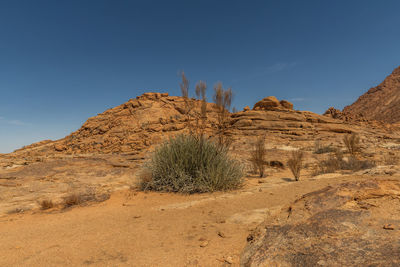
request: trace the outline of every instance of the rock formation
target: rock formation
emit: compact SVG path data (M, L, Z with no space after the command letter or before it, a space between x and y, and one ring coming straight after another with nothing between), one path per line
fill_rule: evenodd
M400 122L400 67L398 67L380 84L373 88L369 89L366 93L359 97L357 101L343 109L343 113L352 117L362 117L369 120L375 120L390 123L395 123Z
M279 101L276 97L272 96L269 96L256 103L253 108L253 110L283 110L281 109L293 110L293 105L291 102L284 100Z
M27 146L7 156L17 158L24 158L27 162L36 161L35 156L49 156L55 154L99 154L122 153L136 155L146 152L169 137L187 131L186 127L188 118L185 114L185 103L183 97L170 96L166 93L146 93L136 98L88 119L81 128L62 139L54 141L47 140ZM300 140L314 142L316 138L321 139L334 137L339 133L364 132L372 137L376 135L383 136L390 134L390 129L386 129L380 125L368 125L368 128L341 120L338 111L332 110L330 116L323 116L311 112L293 110L293 105L286 100L279 101L274 97L267 97L255 104L253 110L246 108L242 111L230 115L230 122L229 133L232 137L234 142L248 136L256 136L260 134L267 134L270 140L274 139L277 143ZM208 117L206 123L206 135L213 136L216 132L217 117L215 104L207 103ZM193 99L195 106L194 112L200 109L200 102ZM197 123L193 119L192 124ZM375 129L376 133L370 131Z
M268 220L248 237L249 242L242 255L241 260L241 266L400 266L400 245L398 241L400 237L400 209L400 182L396 180L371 180L373 181L351 182L342 184L306 194L275 217Z
M83 124L81 128L62 139L55 142L52 146L56 152L75 153L115 153L126 152L137 153L148 148L153 144L157 144L170 135L179 132L183 130L187 119L185 115L185 107L183 98L179 97L172 97L165 93L144 93L144 94L121 105L110 109L94 117L90 118ZM214 104L208 104L207 107L211 119L208 124L213 124L212 118L215 117ZM196 104L200 104L194 100Z

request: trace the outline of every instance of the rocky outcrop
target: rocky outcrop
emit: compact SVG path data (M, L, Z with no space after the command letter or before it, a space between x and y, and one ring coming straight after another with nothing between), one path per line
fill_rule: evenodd
M360 116L366 119L381 121L388 123L395 123L400 122L400 67L398 67L380 84L376 87L369 89L366 93L359 97L357 101L343 109L343 113L352 117Z
M131 99L127 102L119 106L110 109L87 120L80 129L66 137L56 142L53 147L55 151L59 152L74 153L116 153L125 152L138 153L143 150L147 150L151 145L160 143L162 139L168 138L169 135L176 133L184 129L186 120L185 111L185 105L182 97L171 97L166 93L145 93L135 99ZM209 126L214 123L215 109L213 104L208 104L207 109L210 115L210 120L207 122ZM196 107L201 105L198 101L192 100Z
M313 136L318 133L326 132L337 133L349 133L356 131L357 127L346 124L338 120L306 111L280 110L251 110L253 111L239 112L232 115L232 124L239 134L244 134L248 135L252 133L256 133L260 131L265 131L269 134L278 134L282 137L287 137L291 138Z
M400 260L400 209L400 182L396 180L371 180L373 181L351 182L323 189L303 196L290 206L285 208L276 216L268 220L255 230L248 238L248 244L241 257L241 266L400 266Z
M17 151L12 157L26 158L28 162L35 158L57 154L97 154L126 153L135 155L147 152L169 137L186 131L187 121L185 103L183 97L170 96L166 93L145 93L136 98L88 119L81 128L62 139L55 141L45 141L31 145ZM311 112L293 110L292 104L286 100L279 101L274 97L267 97L257 103L252 111L248 106L242 111L230 114L229 129L228 133L233 139L243 143L240 139L261 134L266 134L277 142L295 140L310 140L314 142L315 137L321 138L332 137L338 133L360 132L364 130L359 126L339 120L337 116L323 116ZM206 134L211 136L217 133L217 117L215 104L207 103ZM200 112L201 102L192 99L195 108L192 112ZM379 126L369 125L368 131L375 129L388 132ZM197 124L192 116L192 125Z
M343 119L344 117L344 116L343 112L339 110L334 108L335 107L330 107L329 109L325 111L324 116L328 116L335 119Z
M279 101L276 97L272 96L269 96L256 103L253 108L253 110L280 110L284 109L291 110L293 109L293 105L291 102L284 100Z

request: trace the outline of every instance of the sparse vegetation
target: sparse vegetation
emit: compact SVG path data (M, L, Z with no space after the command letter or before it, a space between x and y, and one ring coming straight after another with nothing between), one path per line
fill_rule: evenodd
M353 132L352 134L344 136L343 141L349 153L350 154L354 156L356 153L361 151L360 142L360 140L359 135Z
M50 209L54 207L54 203L50 200L43 200L41 201L40 202L40 206L42 210L45 210Z
M314 154L323 154L328 153L335 152L336 149L330 145L326 146L321 145L321 144L318 140L315 142L314 149Z
M327 159L322 160L318 161L314 175L317 175L327 173L332 173L339 170L350 170L354 172L365 169L371 168L375 166L375 163L367 160L360 160L352 155L348 158L344 160L343 154L338 149L335 153L331 153Z
M300 173L303 166L303 159L304 155L303 151L299 150L292 151L292 152L291 156L288 161L288 166L294 176L296 180L297 181L298 181L300 177Z
M265 136L263 135L264 136L259 136L254 144L254 148L252 152L251 153L251 157L250 161L251 161L254 167L254 169L258 170L258 172L260 176L260 178L264 177L264 172L265 166L267 163L265 160L266 151L265 146Z
M207 120L206 83L202 81L198 82L195 87L196 100L189 98L189 81L182 71L181 76L182 80L180 86L185 105L184 109L181 113L185 115L186 127L189 133L185 135L179 135L166 142L156 149L151 160L147 164L142 173L140 180L140 187L144 190L151 190L173 192L191 193L202 192L210 192L218 190L227 190L236 188L242 184L243 168L239 163L228 156L229 139L226 136L229 120L229 110L232 98L232 89L224 90L221 83L216 85L214 98L218 115L217 130L218 143L205 137L205 132Z
M207 116L207 107L206 90L207 86L205 82L204 81L200 81L196 84L195 91L197 98L200 102L200 107L199 109L200 111L196 113L196 132L197 138L201 139L203 137L206 126Z
M229 147L231 143L231 139L227 135L230 125L230 119L229 112L233 98L233 94L231 88L225 90L222 85L222 83L217 83L214 88L214 93L213 100L216 105L217 117L217 129L218 143L220 146Z
M385 165L397 165L399 162L399 157L395 154L392 152L390 152L384 156L384 160L383 160Z
M92 201L96 201L100 202L109 199L109 194L104 194L96 195L96 194L93 188L87 188L86 191L82 192L76 192L69 195L64 198L64 207L67 208L73 206L80 205L84 203Z
M237 161L229 158L227 148L221 147L212 141L202 137L201 140L191 135L179 135L166 142L156 149L150 161L146 165L144 173L147 174L140 180L140 186L142 190L150 190L171 192L194 193L211 192L221 190L228 190L237 188L242 184L243 168Z
M193 102L189 97L189 81L186 77L185 73L182 70L181 75L182 82L180 83L181 93L185 103L184 114L186 117L186 126L189 130L189 134L193 134L192 117L192 111L194 107L194 103Z
M196 98L189 98L189 81L184 72L181 72L181 81L180 85L182 97L184 100L185 106L182 112L186 118L185 119L189 135L195 135L200 140L202 140L206 127L207 119L207 105L206 92L207 86L204 81L200 81L196 84L195 89ZM216 135L219 147L229 147L232 141L228 134L230 126L230 115L229 110L230 110L233 97L233 93L230 87L225 90L220 82L214 86L214 92L213 99L217 115L216 130Z
M80 194L76 193L73 193L64 198L64 206L65 208L81 204L82 203L82 199Z
M269 161L269 163L268 163L270 167L282 169L286 169L285 168L284 164L280 161L276 160L271 160L273 161Z

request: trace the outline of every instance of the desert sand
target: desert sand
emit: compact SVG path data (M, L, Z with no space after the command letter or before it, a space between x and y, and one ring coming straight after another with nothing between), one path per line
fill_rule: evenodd
M246 239L253 229L267 218L283 210L304 194L346 181L364 181L372 178L367 175L325 175L315 178L307 176L295 183L288 171L261 179L249 176L243 189L230 192L194 195L184 195L152 192L146 193L133 190L121 190L112 194L109 200L99 203L94 202L81 206L64 209L55 208L45 211L38 210L4 216L0 220L0 251L4 251L0 260L0 266L53 266L58 265L131 266L224 266L228 265L239 266L239 258L243 249L246 245ZM392 179L400 180L400 176L391 176Z

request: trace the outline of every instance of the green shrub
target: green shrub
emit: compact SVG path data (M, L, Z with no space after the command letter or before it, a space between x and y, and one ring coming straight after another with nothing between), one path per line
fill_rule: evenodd
M210 192L222 190L228 190L237 188L242 185L243 169L241 164L229 157L227 148L223 146L219 146L212 141L204 138L197 138L192 135L179 135L166 142L156 149L151 159L145 166L144 174L140 181L140 186L142 190L147 190L188 193L195 193Z

